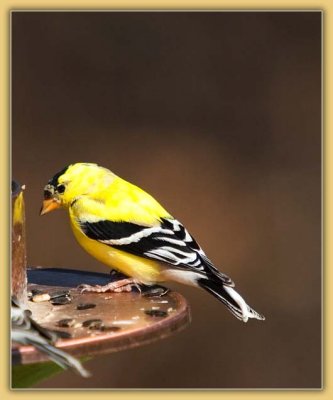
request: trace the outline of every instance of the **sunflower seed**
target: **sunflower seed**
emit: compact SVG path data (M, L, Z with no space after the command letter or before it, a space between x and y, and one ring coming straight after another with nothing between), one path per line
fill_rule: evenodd
M38 302L42 302L49 301L50 299L50 295L47 293L40 293L42 294L37 294L33 295L31 299L32 301L37 303Z
M51 299L59 298L60 297L70 297L70 293L69 290L61 290L59 291L50 292L49 294Z
M144 311L145 313L146 314L153 317L165 317L169 314L167 312L160 310L150 309L152 310L146 310Z
M90 303L80 303L82 304L78 304L76 308L78 310L84 310L94 308L96 307L96 304Z
M71 318L68 318L60 320L57 322L57 326L65 328L68 328L74 326L75 322L75 319Z
M62 296L64 297L60 297L53 299L50 300L50 301L52 305L63 305L71 303L71 298L67 296Z
M82 323L82 326L91 329L100 329L103 325L103 321L100 319L89 319L91 320L87 320Z

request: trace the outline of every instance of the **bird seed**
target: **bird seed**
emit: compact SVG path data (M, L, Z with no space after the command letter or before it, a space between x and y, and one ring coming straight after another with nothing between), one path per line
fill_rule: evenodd
M96 304L90 303L80 303L82 304L78 304L76 308L78 310L84 310L94 308L96 307Z
M62 296L64 297L60 297L53 299L50 300L50 301L52 305L63 305L71 303L71 298L67 296Z
M162 286L156 285L152 287L145 288L142 295L145 297L161 297L165 295L169 292L169 289Z
M104 326L104 325L99 329L103 332L115 332L121 330L121 327L117 326Z
M100 319L91 319L83 322L82 325L84 327L86 327L90 329L94 329L99 330L104 324L102 320Z
M59 290L61 291L56 291L49 293L51 299L53 299L61 297L70 297L70 293L69 290Z
M73 327L75 323L75 319L71 318L67 318L65 319L60 320L57 322L57 326L65 328Z
M150 309L152 310L146 310L144 311L145 313L146 314L153 317L165 317L169 314L167 312L160 310Z
M34 302L39 303L37 302L42 302L49 301L50 299L50 295L47 293L40 293L42 294L37 294L32 296L31 300Z

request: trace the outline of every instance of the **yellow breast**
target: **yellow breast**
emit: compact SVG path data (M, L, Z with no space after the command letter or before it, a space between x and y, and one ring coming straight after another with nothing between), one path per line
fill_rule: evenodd
M76 238L79 243L88 253L101 262L112 268L113 268L126 275L135 279L144 284L153 284L163 280L161 273L162 268L158 262L130 254L89 238L81 231L75 222L71 218L71 227Z

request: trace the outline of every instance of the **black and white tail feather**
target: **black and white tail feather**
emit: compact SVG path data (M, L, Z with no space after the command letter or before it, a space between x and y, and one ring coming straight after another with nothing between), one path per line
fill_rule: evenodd
M242 297L233 289L234 283L229 277L218 270L207 257L199 245L179 221L172 218L161 218L159 225L149 227L127 222L105 220L96 222L80 221L80 225L84 233L90 238L135 255L160 261L167 266L165 274L174 280L203 288L227 306L234 316L245 322L250 318L264 320L265 318L248 306Z
M214 278L204 278L198 280L198 285L212 294L225 305L234 316L240 320L247 322L249 318L252 318L260 320L265 320L264 316L258 313L249 306L236 290L229 286L227 286L222 283Z
M11 324L12 322L11 337L12 341L26 345L31 345L46 355L63 369L71 369L83 377L88 377L91 375L76 358L57 348L52 344L56 339L56 335L50 331L42 327L35 321L31 317L31 311L21 307L15 298L12 298L11 315Z

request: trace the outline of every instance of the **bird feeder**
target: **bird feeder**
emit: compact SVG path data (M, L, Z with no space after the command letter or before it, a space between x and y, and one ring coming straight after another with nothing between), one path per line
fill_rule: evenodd
M16 296L21 303L26 305L32 312L32 317L42 326L54 332L59 338L55 345L77 357L87 357L123 350L152 342L166 337L186 327L190 320L190 314L188 305L184 297L175 292L166 290L162 287L155 287L137 290L127 293L84 293L77 287L83 283L93 285L104 285L113 280L117 280L117 274L102 274L64 268L50 268L36 267L27 269L25 239L25 225L23 187L13 181L12 188L12 294ZM32 346L14 344L12 350L12 365L37 363L48 361L47 357Z

